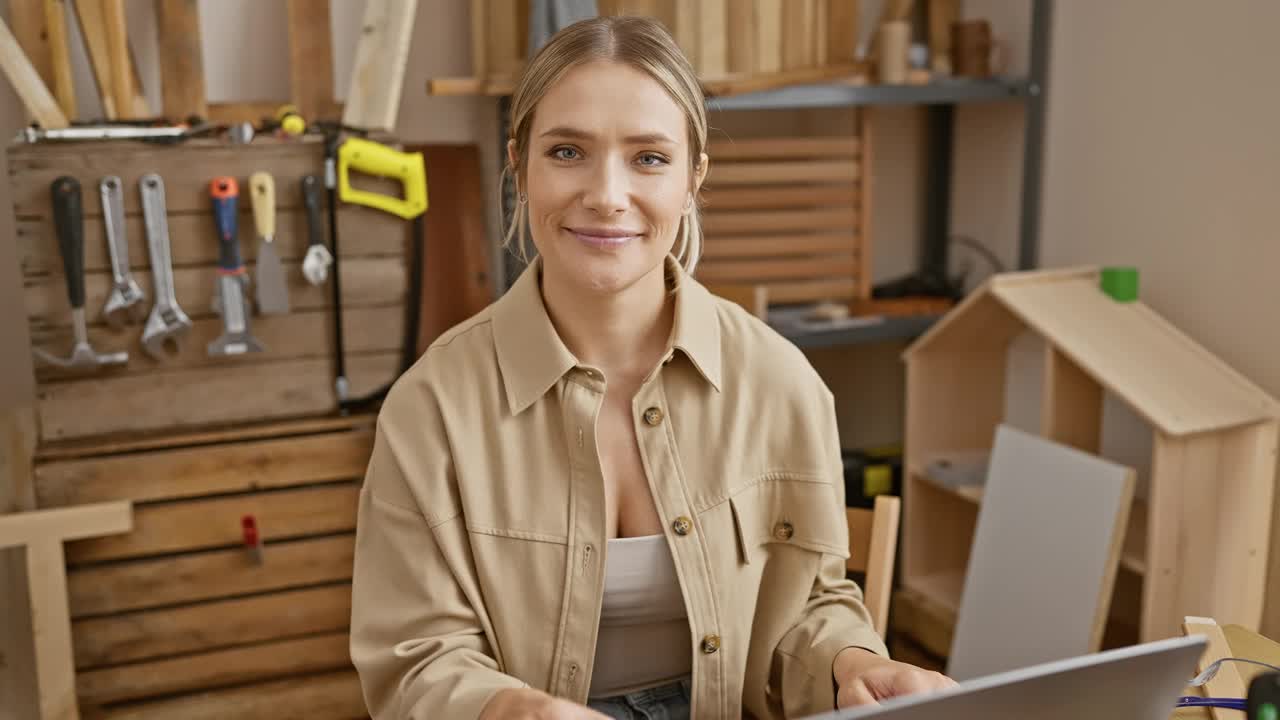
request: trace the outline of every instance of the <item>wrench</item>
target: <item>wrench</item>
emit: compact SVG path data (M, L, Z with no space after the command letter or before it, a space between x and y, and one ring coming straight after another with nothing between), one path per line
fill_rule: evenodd
M191 321L178 305L174 288L163 181L159 175L151 173L140 178L140 189L154 281L156 298L142 336L143 347L154 359L165 360L166 350L176 353L180 347L182 338L192 325Z
M103 310L103 315L110 325L118 329L124 324L126 317L131 322L137 322L145 318L144 294L130 273L128 254L128 242L125 235L122 184L119 177L108 176L100 180L99 187L114 282Z

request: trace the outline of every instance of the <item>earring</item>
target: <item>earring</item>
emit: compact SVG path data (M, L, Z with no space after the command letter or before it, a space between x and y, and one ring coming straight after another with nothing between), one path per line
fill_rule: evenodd
M518 193L518 201L521 205L527 203L527 194L523 193Z
M688 196L686 203L684 207L684 213L688 213L693 209L694 200L691 192Z

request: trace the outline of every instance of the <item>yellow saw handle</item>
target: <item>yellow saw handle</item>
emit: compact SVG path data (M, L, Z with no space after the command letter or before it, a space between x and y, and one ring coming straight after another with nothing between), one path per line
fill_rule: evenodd
M340 199L345 202L368 206L394 214L406 219L412 219L425 212L428 205L424 160L421 153L405 153L373 141L353 137L345 140L338 150L338 180ZM351 169L373 175L400 180L403 185L404 197L394 197L380 193L353 188L349 181L349 173Z

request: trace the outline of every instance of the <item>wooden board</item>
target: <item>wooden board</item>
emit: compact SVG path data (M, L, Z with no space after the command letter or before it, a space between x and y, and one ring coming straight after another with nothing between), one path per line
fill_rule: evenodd
M36 510L0 515L0 550L49 541L60 544L67 541L128 532L132 526L131 502L126 501L114 501L63 508Z
M78 117L75 89L72 73L70 49L68 35L66 0L45 0L46 28L53 66L53 92L64 114L70 119Z
M2 19L0 19L0 68L8 79L31 116L43 127L47 129L65 128L69 125L68 120L45 83L22 51L17 40Z
M1103 395L1101 386L1066 357L1050 343L1046 343L1045 366L1042 409L1042 432L1046 438L1091 453L1098 453L1101 440L1102 408Z
M998 429L964 586L947 673L960 680L1099 651L1135 482L1134 470L1001 424ZM1004 639L992 644L991 637Z
M359 481L348 481L329 485L210 498L179 503L142 504L135 507L133 530L127 534L77 541L66 546L67 563L74 564L135 558L223 547L234 547L243 542L241 519L246 516L254 516L262 541L271 542L314 535L354 531L359 492Z
M784 69L783 54L783 19L784 7L783 0L751 0L754 12L755 48L755 72L760 73L778 72Z
M206 99L198 0L156 0L155 4L158 29L163 114L178 122L193 115L204 117L208 115ZM318 75L324 71L321 66L310 66L309 71Z
M75 680L80 702L94 705L198 691L294 676L350 669L349 638L345 631L314 636L283 640L81 672Z
M332 386L333 372L329 359L313 359L238 366L232 359L225 368L166 371L87 382L53 383L37 389L41 437L53 440L164 429L173 430L245 419L279 419L327 413L338 410ZM347 356L347 373L352 397L358 397L378 389L398 376L400 359L399 352Z
M43 0L11 0L8 4L9 12L8 22L12 33L27 59L45 86L50 89L54 83L54 78L46 15Z
M1204 634L1207 644L1204 653L1197 663L1196 669L1198 673L1203 673L1211 663L1223 658L1235 657L1222 629L1213 618L1193 617L1185 617L1183 624L1183 630L1186 635ZM1228 662L1221 665L1213 676L1207 680L1203 688L1206 697L1233 698L1247 698L1248 691L1237 664ZM1210 708L1213 720L1236 720L1240 711L1224 708Z
M214 650L287 638L342 631L348 627L351 609L351 588L348 582L149 610L82 619L72 623L76 668L85 669Z
M352 670L241 686L234 686L192 695L113 707L100 716L97 720L168 720L179 717L185 720L221 720L232 717L242 720L313 720L317 718L362 718L367 716L358 677Z
M365 8L342 120L343 124L367 129L390 130L394 128L398 117L401 92L417 6L417 0L369 0Z
M830 64L852 63L857 59L857 47L859 39L860 13L860 0L828 0L828 12L826 56L825 61Z
M251 553L244 549L220 550L74 569L67 578L72 619L174 605L349 580L352 572L354 535L344 535L270 544L265 549L265 562L261 565L255 564Z
M287 0L286 9L289 35L290 65L290 99L306 121L311 122L317 119L333 119L336 115L334 86L330 0Z

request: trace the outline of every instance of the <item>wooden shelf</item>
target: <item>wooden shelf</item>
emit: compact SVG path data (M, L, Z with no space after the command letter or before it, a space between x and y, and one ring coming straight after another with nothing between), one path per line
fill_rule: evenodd
M976 505L980 505L985 488L983 485L975 485L953 486L939 482L930 476L922 468L914 467L909 471L921 481L934 488Z
M964 569L938 572L905 581L904 587L922 596L929 601L943 608L954 615L958 611L963 590L964 578Z

